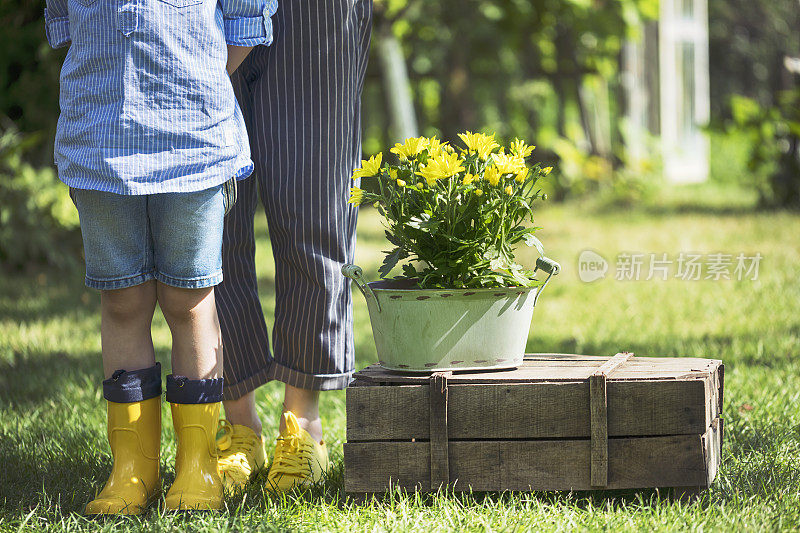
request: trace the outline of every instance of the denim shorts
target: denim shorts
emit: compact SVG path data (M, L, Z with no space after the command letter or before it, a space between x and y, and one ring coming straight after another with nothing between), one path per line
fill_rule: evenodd
M70 194L78 210L83 240L86 265L85 283L88 287L103 290L123 289L154 279L165 284L182 288L204 288L218 285L222 280L222 267L221 252L224 216L235 200L235 179L224 184L201 191L188 193L168 193L145 195L122 195L101 191L71 188Z

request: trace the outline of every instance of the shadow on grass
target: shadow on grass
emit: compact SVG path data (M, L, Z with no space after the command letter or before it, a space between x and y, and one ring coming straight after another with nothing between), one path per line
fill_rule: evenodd
M0 402L10 404L18 408L27 409L48 403L62 394L66 385L84 383L87 379L96 382L98 389L103 378L100 353L95 353L79 357L72 356L62 352L47 352L45 353L30 353L25 356L15 353L11 363L0 363Z
M4 431L0 434L0 459L3 465L3 481L0 485L0 509L8 511L14 510L24 512L48 500L53 501L64 512L82 511L86 503L94 493L94 485L100 487L110 471L111 464L107 453L100 457L92 453L98 435L92 429L71 425L55 432L52 428L45 431L22 431L15 433Z
M97 292L87 288L82 274L75 271L60 272L51 270L29 274L14 274L0 277L0 319L9 319L14 322L24 323L68 315L88 316L99 312L99 296Z

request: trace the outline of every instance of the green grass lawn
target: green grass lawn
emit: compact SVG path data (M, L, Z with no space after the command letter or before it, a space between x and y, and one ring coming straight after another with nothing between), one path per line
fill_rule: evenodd
M81 273L42 272L0 279L0 530L236 530L241 528L347 531L401 530L656 529L663 530L800 529L800 238L799 214L753 211L750 198L711 187L668 191L649 207L632 210L600 210L589 204L571 203L543 208L537 220L547 255L561 262L564 272L547 287L536 309L527 350L611 355L625 349L642 356L692 356L724 359L726 367L725 436L721 473L709 492L695 503L674 502L655 491L614 493L392 494L366 503L349 500L343 492L342 442L345 438L344 392L323 394L323 419L335 468L326 484L311 491L274 498L265 493L263 481L258 479L246 493L231 500L225 512L189 516L166 514L159 505L141 518L89 521L79 513L107 476L111 461L104 434L105 412L101 388L98 294L83 288ZM665 253L673 260L682 252L763 255L757 281L615 280L614 262L620 252ZM371 208L361 212L357 261L374 278L385 244L377 217ZM357 368L375 361L375 351L363 297L354 292ZM612 263L605 280L582 283L577 274L577 256L583 249L593 249ZM257 392L267 436L275 436L281 401L281 386L272 382ZM263 304L270 322L273 308L273 270L268 240L262 237L258 253ZM173 479L174 441L168 409L164 409L162 453L166 484ZM159 314L153 324L158 359L167 367L170 341L165 321ZM519 259L533 265L534 255L526 248ZM697 203L700 192L712 199Z

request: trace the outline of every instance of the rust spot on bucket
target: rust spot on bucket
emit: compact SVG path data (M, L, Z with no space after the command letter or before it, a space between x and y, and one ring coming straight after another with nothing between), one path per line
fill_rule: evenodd
M425 367L433 367L437 365L437 363L427 363L426 362Z
M494 293L494 296L498 296L497 297L501 296L505 296L507 294L506 293L501 293L503 292L499 293Z
M452 361L451 364L455 365L457 364L461 364L465 362L463 361Z
M523 291L519 291L515 294L520 295L522 295L526 293Z
M425 300L430 298L430 296L419 296L415 298L418 300Z
M389 297L391 298L389 299L399 299L403 297L400 295L393 295Z
M473 363L479 363L477 364L486 363L489 361L485 360L474 360Z
M470 296L475 294L475 292L466 292L462 294L464 295L462 296Z
M452 296L452 294L448 293L444 293L446 294L440 294L441 297L444 298Z
M502 362L507 360L504 358L498 358L494 360L497 362Z
M398 364L398 367L403 368L409 368L409 366L408 365Z

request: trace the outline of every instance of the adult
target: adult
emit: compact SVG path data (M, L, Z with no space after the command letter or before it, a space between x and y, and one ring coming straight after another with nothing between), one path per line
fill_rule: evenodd
M217 303L222 332L224 352L226 435L218 440L220 470L228 487L241 485L266 462L262 425L255 404L255 389L272 379L285 382L284 411L268 481L277 490L318 481L329 466L319 411L319 391L344 388L350 381L354 363L350 282L340 274L341 265L353 261L357 208L348 203L351 171L358 166L361 154L360 97L367 65L372 19L372 0L288 0L281 3L273 20L273 46L254 49L232 79L247 125L255 168L254 175L239 183L238 201L226 218L223 241L224 282L218 286ZM266 212L275 265L275 311L272 351L258 294L255 258L254 217L259 198Z

